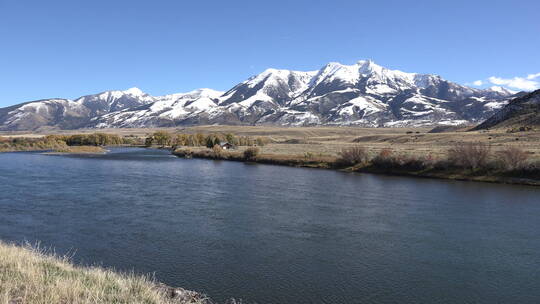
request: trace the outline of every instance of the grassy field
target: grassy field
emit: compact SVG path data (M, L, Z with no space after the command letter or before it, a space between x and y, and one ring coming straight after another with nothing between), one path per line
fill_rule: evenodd
M360 145L365 147L375 153L383 149L390 148L400 153L421 154L432 154L436 156L443 156L450 147L463 142L481 142L490 144L494 151L510 146L517 146L529 152L536 158L540 158L540 131L536 131L513 133L507 133L506 130L480 131L469 132L459 131L440 133L428 133L431 128L368 128L334 127L281 128L255 127L204 126L186 129L190 132L229 132L240 135L249 136L265 136L272 139L272 143L261 148L261 153L284 154L302 154L306 152L331 156L335 156L345 147Z
M180 289L172 289L159 284L147 277L130 274L121 274L113 271L95 267L78 267L71 264L67 258L54 256L30 247L21 247L0 242L0 303L7 304L86 303L104 303L189 304L208 303L206 299L197 293Z
M259 153L257 157L251 160L255 162L295 166L342 169L350 171L451 179L521 184L538 185L540 177L538 170L540 163L540 131L532 130L524 132L508 132L504 130L476 131L459 130L432 134L428 128L401 129L393 128L380 128L376 129L341 127L285 128L217 126L202 126L181 130L188 133L231 133L241 136L263 136L270 139L268 144L258 147ZM486 159L477 167L471 167L467 164L460 164L461 160L450 157L449 150L473 145L473 149L486 147ZM241 161L246 159L240 154L248 147L240 147L234 152L228 152L218 157L214 157L211 150L201 147L187 147L187 157L218 158ZM341 152L352 148L366 150L365 160L352 166L344 166L340 164ZM512 166L513 158L519 158L519 169ZM175 154L182 157L185 152L181 149ZM377 161L380 154L386 154L381 161ZM510 148L518 148L516 152L509 153Z
M360 145L375 153L383 149L390 148L399 153L416 154L431 154L435 157L443 157L448 149L457 144L464 142L480 142L489 144L495 152L509 146L516 146L530 153L532 159L540 159L540 130L535 130L524 132L509 133L503 129L498 130L465 132L465 130L439 133L428 133L432 128L370 128L348 127L281 127L259 126L197 126L195 127L176 128L120 129L100 129L99 132L128 136L145 137L158 130L163 130L173 133L232 133L238 136L265 137L270 139L270 143L261 148L261 153L268 154L302 155L307 152L322 156L335 156L344 148L356 145ZM45 133L30 133L26 132L8 133L0 133L0 136L40 137L49 134L70 134L95 133L95 129L82 130L52 131Z
M508 133L504 130L474 131L459 130L451 132L435 133L428 133L432 128L368 128L346 127L276 127L254 126L200 126L195 127L176 129L167 129L171 132L196 133L232 133L239 136L267 137L272 141L260 149L263 154L291 154L300 155L307 152L323 156L335 156L344 148L357 145L363 146L376 153L383 149L390 148L399 153L418 154L431 154L436 157L443 157L451 146L464 142L482 142L490 145L495 152L509 146L516 146L529 152L532 159L540 159L540 130L536 130L525 132ZM149 130L126 130L120 132L134 132L131 134L139 134L143 131L149 133Z

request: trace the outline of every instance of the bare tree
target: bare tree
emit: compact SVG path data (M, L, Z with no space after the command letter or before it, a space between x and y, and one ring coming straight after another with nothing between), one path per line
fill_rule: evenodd
M504 169L511 170L515 170L523 168L528 160L529 156L527 152L517 147L508 147L498 153L498 157Z
M214 145L212 149L214 158L220 158L222 155L223 150L221 146L216 144L217 145Z
M341 150L342 151L338 153L340 161L345 164L353 165L365 162L368 160L369 155L367 151L364 147L359 146L355 146L353 147L345 148Z
M479 142L468 142L464 143L460 143L456 144L448 150L448 157L450 162L460 167L475 169L485 166L488 162L491 151L491 149L489 145Z
M244 159L249 160L251 160L255 158L259 153L259 149L255 147L252 147L245 149L243 153Z

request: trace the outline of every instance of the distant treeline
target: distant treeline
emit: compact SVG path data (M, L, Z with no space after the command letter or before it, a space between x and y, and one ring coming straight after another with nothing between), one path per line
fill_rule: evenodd
M84 145L93 146L121 145L137 144L137 139L133 137L123 137L116 135L112 134L100 133L94 133L92 134L85 134L63 135L49 135L44 138L52 140L64 141L68 146L80 146Z
M184 133L176 134L163 131L158 131L147 137L145 142L146 146L159 145L164 147L167 146L175 147L184 146L204 146L211 148L226 142L235 146L264 146L268 141L268 139L261 137L236 136L230 133L226 133L204 134L200 133L194 134L182 134Z
M63 141L58 141L54 139L50 138L28 138L20 137L12 138L0 137L0 152L17 151L23 151L46 150L53 150L66 148L67 144Z
M226 133L204 134L200 133L194 134L185 134L171 133L164 131L158 131L146 137L125 136L103 133L78 134L68 135L49 135L40 138L18 137L0 137L0 151L50 150L57 149L61 149L67 146L101 146L124 145L144 145L148 146L157 145L174 148L184 146L205 146L211 148L226 142L235 146L263 146L268 142L267 138L260 137L236 136L230 133Z
M143 140L141 138L131 137L122 137L117 135L101 133L94 133L92 134L57 135L48 135L44 137L38 138L17 137L13 138L4 137L0 137L0 151L20 151L43 150L53 150L64 149L68 146L96 146L119 145L128 145L143 144Z

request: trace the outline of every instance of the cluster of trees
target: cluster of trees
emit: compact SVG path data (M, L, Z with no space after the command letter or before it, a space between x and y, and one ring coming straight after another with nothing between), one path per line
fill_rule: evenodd
M100 133L94 133L92 134L85 134L63 135L49 135L45 138L52 140L63 141L69 146L80 146L84 145L95 146L118 145L128 144L132 144L134 140L125 138L117 135L112 134Z
M249 147L242 152L241 154L244 160L253 160L259 155L260 151L258 147L252 146L254 147ZM212 148L212 154L213 158L222 158L224 155L227 159L227 156L231 157L231 154L225 155L223 150L222 149L219 145L214 145ZM238 155L236 152L235 153Z
M521 170L530 165L528 162L530 154L518 147L514 146L509 146L494 153L489 145L481 143L462 143L457 145L456 145L448 151L448 161L452 164L459 167L474 169L483 168L491 168L495 167L509 171Z
M211 148L223 142L227 142L236 146L263 146L267 143L267 139L260 137L255 138L246 136L236 136L230 133L202 134L203 133L191 134L183 134L185 133L175 134L164 131L158 131L147 137L145 142L146 146L159 145L163 147L168 146L174 147L185 146L204 146Z
M116 135L101 133L95 133L91 134L58 135L49 135L39 138L28 138L20 137L10 138L0 137L0 151L39 150L48 150L64 148L67 146L97 146L142 144L138 138L134 137L123 137Z
M158 131L144 139L132 136L123 137L118 135L102 133L63 135L49 135L42 138L4 138L0 137L0 147L4 150L15 150L14 147L18 150L23 150L26 148L46 149L60 145L75 146L96 146L145 144L146 146L159 145L163 147L198 146L204 146L211 148L223 142L227 142L236 146L263 146L269 141L265 138L259 137L255 138L246 136L236 136L230 133L203 134L199 133L195 134L175 134L164 131Z
M0 151L17 151L40 150L49 150L66 147L66 143L62 141L51 138L43 137L45 138L26 138L22 137L10 138L0 137Z
M214 159L237 160L252 161L256 160L260 152L259 148L254 146L246 148L244 151L224 151L220 146L216 145L211 149L192 149L188 148L176 149L173 154L180 157L189 158L199 158Z
M416 170L457 168L473 170L501 170L506 171L529 170L537 170L539 164L529 163L529 153L515 146L509 146L494 153L489 145L479 142L469 142L456 144L448 150L446 159L436 159L430 155L426 156L419 156L397 153L390 149L384 149L372 157L366 148L360 146L356 146L343 149L339 154L338 162L343 165L370 164L378 168L385 169L393 169Z

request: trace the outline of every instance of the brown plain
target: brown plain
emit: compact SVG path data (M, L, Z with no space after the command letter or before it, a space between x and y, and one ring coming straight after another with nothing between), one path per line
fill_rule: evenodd
M271 142L261 148L261 153L268 154L302 155L308 152L318 156L336 156L343 148L360 145L368 149L372 154L386 148L390 148L397 152L415 155L431 155L435 157L443 157L452 146L464 142L480 142L489 144L494 152L509 146L515 146L528 152L532 159L540 159L540 131L536 130L524 132L507 133L505 129L482 131L468 131L464 129L450 132L434 133L427 133L433 128L373 128L324 126L314 127L286 127L264 126L232 126L213 125L209 126L203 126L168 128L142 128L108 129L58 130L30 133L26 132L4 133L0 132L0 136L13 137L39 137L49 134L75 134L100 132L120 135L145 137L158 130L163 130L173 133L232 133L239 136L267 137Z

